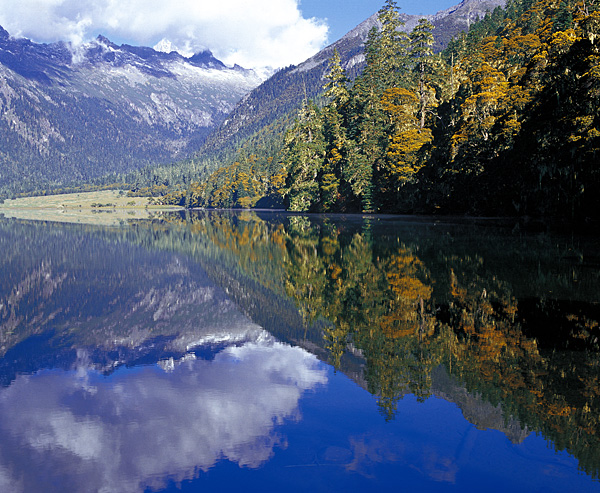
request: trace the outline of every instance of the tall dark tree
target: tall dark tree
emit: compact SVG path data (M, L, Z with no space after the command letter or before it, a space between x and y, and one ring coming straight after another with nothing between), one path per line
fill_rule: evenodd
M318 178L323 166L325 154L325 143L323 135L323 124L321 112L313 102L305 101L295 124L285 137L284 161L287 171L286 192L289 209L293 211L309 211L318 206L319 192Z
M434 42L433 32L434 26L425 18L419 20L417 25L410 34L410 56L415 64L415 71L417 75L418 90L420 127L422 130L425 126L426 117L435 97L435 92L430 86L433 68L433 53L432 46Z

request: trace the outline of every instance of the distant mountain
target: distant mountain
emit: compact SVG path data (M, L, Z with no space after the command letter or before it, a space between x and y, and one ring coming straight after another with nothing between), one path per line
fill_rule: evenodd
M169 40L164 38L152 47L156 52L162 52L166 53L177 52L182 55L186 57L192 56L194 53L188 53L180 49L176 46Z
M154 163L165 163L181 159L199 149L207 134L220 123L242 97L262 81L256 73L239 67L229 68L207 51L186 58L175 52L165 53L146 47L118 46L103 36L73 51L66 43L38 44L26 39L14 39L0 26L0 194L92 179L113 172L126 172Z
M234 147L256 132L284 116L292 109L298 108L305 97L314 98L321 94L329 60L336 48L339 52L343 66L352 79L362 71L365 61L363 49L371 28L378 25L378 14L376 13L349 32L339 40L297 66L291 66L277 73L242 99L220 127L210 135L200 154L206 156ZM436 14L427 16L400 14L406 32L412 31L421 18L427 18L434 26L434 48L437 53L445 48L453 36L463 31L468 31L470 25L498 7L503 7L507 0L464 0L459 4Z

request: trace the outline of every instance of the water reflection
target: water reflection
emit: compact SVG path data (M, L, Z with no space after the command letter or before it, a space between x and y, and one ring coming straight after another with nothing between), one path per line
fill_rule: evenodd
M433 393L432 374L441 367L472 392L494 405L501 405L505 419L518 418L522 428L534 429L553 441L557 451L566 449L578 457L582 468L597 479L600 465L600 444L597 432L600 427L599 343L598 270L584 260L584 252L548 239L499 236L492 230L475 242L452 227L441 234L419 227L402 235L395 231L378 236L371 226L348 234L342 225L297 218L291 222L286 267L288 292L312 321L321 316L331 323L323 328L325 346L330 350L332 363L340 368L343 353L360 351L365 360L365 377L370 391L377 396L382 414L389 420L394 418L399 399L410 392L422 401ZM518 265L510 265L510 256L519 260Z
M282 421L297 419L301 394L327 382L319 357L356 383L351 392L366 388L377 402L381 422L392 426L409 396L425 406L439 399L452 403L475 428L499 430L516 447L534 433L542 435L555 450L571 453L587 475L597 479L600 468L600 363L599 250L596 239L515 234L503 227L384 218L307 217L270 214L201 212L104 229L4 221L0 223L0 361L2 432L0 483L35 490L36 484L24 484L25 463L34 456L39 470L73 468L68 480L78 485L80 471L93 477L96 485L126 485L132 492L142 484L161 489L166 476L177 482L195 477L224 458L249 469L264 465L289 442L279 428ZM407 436L383 437L389 430L374 436L349 433L345 446L327 446L319 460L343 465L345 473L371 475L364 464L409 462L434 481L454 482L465 461L414 445L398 446ZM23 403L24 413L13 410L15 402ZM47 414L36 395L48 402Z
M600 465L600 447L597 431L600 427L600 358L600 313L597 289L600 279L597 242L571 238L513 235L506 228L478 227L472 225L402 222L387 220L337 220L329 218L294 216L265 221L256 216L217 216L217 222L211 214L191 218L192 228L203 233L236 259L248 278L267 286L284 286L285 294L297 303L305 333L282 334L300 345L308 340L327 350L332 364L363 382L377 398L384 418L394 420L399 399L411 393L422 402L434 393L433 374L441 367L467 390L495 408L500 407L504 421L518 420L521 429L535 430L551 440L557 450L567 450L579 458L582 469L597 479ZM274 274L261 265L260 270L246 259L266 257L282 269ZM484 416L472 421L481 424L488 419Z
M107 491L136 492L148 487L158 489L164 486L165 477L177 481L193 478L224 458L242 467L257 468L271 457L275 448L286 447L286 438L276 430L284 421L299 419L298 402L303 392L326 383L326 377L316 358L303 350L276 342L264 332L257 340L223 350L211 361L188 357L175 362L166 360L161 366L169 371L147 366L135 372L117 372L107 379L91 368L85 352L80 352L75 370L69 371L44 371L31 376L20 376L7 388L0 391L0 456L2 460L0 484L10 487L6 491ZM32 462L45 473L32 476Z

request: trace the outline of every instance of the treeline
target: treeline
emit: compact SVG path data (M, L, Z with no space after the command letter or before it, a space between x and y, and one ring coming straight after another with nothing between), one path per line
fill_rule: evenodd
M192 183L171 200L193 206L216 207L244 207L258 205L265 196L293 211L363 211L413 213L447 213L575 218L597 218L600 210L600 113L600 79L599 56L600 14L596 1L510 0L505 9L497 9L451 42L439 56L433 53L432 25L423 19L409 35L403 31L395 1L388 0L378 14L382 29L373 28L365 45L366 68L351 84L336 53L331 59L324 94L327 105L306 100L283 142L276 139L267 145L267 130L262 144L251 146L255 158L241 152L239 159L200 182Z
M147 195L148 190L151 195L160 197L160 203L167 205L178 205L190 208L220 208L283 207L283 199L281 190L285 183L285 173L277 157L281 152L285 130L291 123L288 117L284 116L257 132L236 151L230 150L224 155L223 162L228 164L217 165L218 159L191 161L189 165L183 164L175 168L158 167L146 170L124 177L124 181L134 184L131 193ZM192 173L190 165L199 169L199 174Z
M338 59L332 59L326 90L330 102L322 110L307 101L287 138L282 162L287 174L284 192L289 209L303 211L365 210L397 212L444 212L492 215L597 216L600 187L598 168L600 142L598 45L594 42L599 33L600 13L584 3L518 0L510 1L505 10L497 9L468 33L453 40L441 56L432 55L432 26L424 19L410 35L400 32L396 3L388 0L379 14L382 30L373 30L366 44L367 68L349 89Z

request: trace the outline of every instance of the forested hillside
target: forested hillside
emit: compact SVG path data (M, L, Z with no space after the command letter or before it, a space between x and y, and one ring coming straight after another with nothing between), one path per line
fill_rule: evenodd
M299 211L355 211L489 214L576 218L597 217L600 206L599 150L600 146L600 73L599 56L600 14L598 1L510 0L504 9L498 8L456 38L439 56L433 53L432 23L423 19L410 34L404 33L395 2L388 0L379 13L380 29L372 28L366 43L366 69L351 83L336 53L330 59L323 104L307 99L280 146L263 137L262 142L232 165L166 198L193 206L253 206L266 197L280 198L288 209Z

